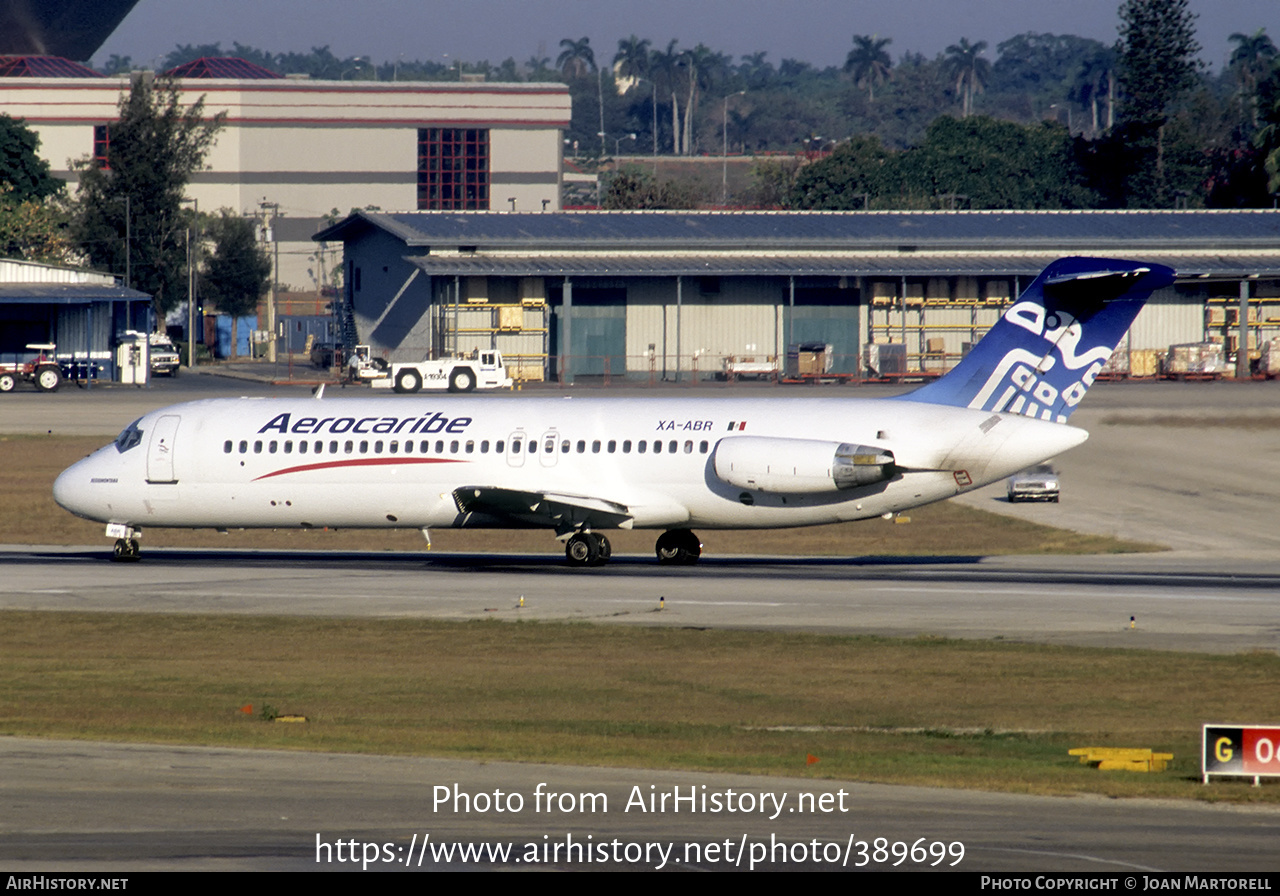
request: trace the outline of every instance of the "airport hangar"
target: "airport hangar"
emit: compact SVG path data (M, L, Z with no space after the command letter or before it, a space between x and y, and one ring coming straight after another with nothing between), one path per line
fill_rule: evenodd
M562 190L562 134L570 119L569 89L561 83L327 81L279 75L239 58L202 58L162 74L174 80L187 106L203 97L206 114L226 113L226 123L205 163L188 186L188 195L207 213L227 208L268 221L278 263L277 282L317 291L324 282L324 260L310 236L332 221L333 209L370 208L559 210ZM54 176L76 184L75 161L104 156L111 125L134 77L151 77L147 72L107 77L69 60L50 56L0 56L0 112L25 121L41 138L40 155L50 163Z
M358 341L397 361L497 347L523 380L597 381L617 378L681 381L784 366L789 345L829 344L832 373L865 374L877 357L866 349L884 343L904 343L907 369L939 371L953 365L1048 262L1063 255L1092 255L1153 261L1175 267L1180 276L1176 285L1155 295L1133 325L1125 348L1151 356L1175 344L1218 342L1228 358L1242 339L1255 357L1262 342L1280 336L1280 211L686 212L357 212L317 234L315 240L344 243L345 341Z

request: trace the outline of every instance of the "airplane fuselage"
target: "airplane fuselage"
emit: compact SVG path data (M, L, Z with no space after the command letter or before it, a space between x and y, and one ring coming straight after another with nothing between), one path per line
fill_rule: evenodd
M248 399L196 401L147 414L111 444L65 471L54 492L61 505L88 519L136 526L244 528L510 526L511 520L461 508L454 491L471 487L573 497L625 507L615 526L643 528L742 528L799 526L869 518L935 501L993 482L1083 441L1083 430L1019 416L885 399L814 398L758 399L654 398L407 397L305 400ZM869 446L892 454L894 470L882 480L849 488L789 486L803 471L786 469L802 434L804 442ZM751 449L779 446L778 457L761 459L774 475L755 488L735 484L717 473L717 454L745 439ZM540 525L532 510L527 525Z

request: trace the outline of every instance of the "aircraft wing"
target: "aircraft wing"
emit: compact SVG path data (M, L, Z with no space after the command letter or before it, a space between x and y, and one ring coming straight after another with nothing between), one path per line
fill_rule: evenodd
M464 486L454 490L452 494L460 513L493 517L532 526L553 526L559 535L580 528L630 528L633 517L627 506L613 501L587 496L486 486Z

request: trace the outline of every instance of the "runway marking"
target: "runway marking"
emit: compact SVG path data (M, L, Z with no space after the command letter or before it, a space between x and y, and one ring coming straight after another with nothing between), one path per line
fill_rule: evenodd
M1083 589L1068 590L1058 589L1032 589L1008 588L995 585L986 588L970 588L939 586L929 587L916 587L894 586L877 588L871 586L875 591L935 594L940 592L967 595L989 596L996 595L1021 596L1074 597L1088 598L1093 596L1099 586ZM1273 603L1280 604L1276 599L1265 595L1256 597L1234 595L1230 596L1215 596L1199 592L1181 595L1164 592L1136 591L1131 590L1133 586L1111 585L1127 599L1174 600L1178 601L1187 600L1225 602Z

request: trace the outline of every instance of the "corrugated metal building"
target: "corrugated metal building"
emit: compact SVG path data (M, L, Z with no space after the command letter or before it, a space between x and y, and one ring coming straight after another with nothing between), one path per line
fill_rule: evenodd
M110 275L15 260L0 260L0 361L13 362L27 358L33 353L25 348L28 344L52 343L57 345L56 357L65 362L92 363L104 378L115 378L115 350L128 330L149 333L152 328L150 297L138 291L121 287Z
M526 378L600 376L681 378L780 365L790 344L814 342L832 345L834 372L862 373L868 343L904 343L910 370L949 367L991 325L1020 289L1050 261L1064 255L1094 255L1147 260L1173 266L1181 277L1174 287L1155 296L1131 330L1131 348L1158 349L1175 343L1219 340L1233 353L1241 308L1250 347L1280 333L1280 211L923 212L575 212L569 213L357 212L314 238L344 242L349 335L402 360L493 346L517 360Z

